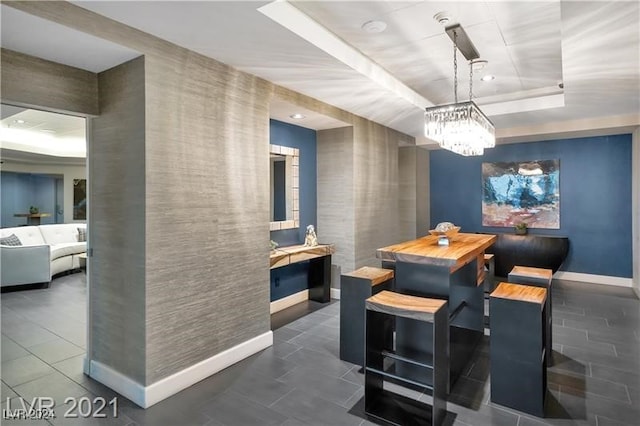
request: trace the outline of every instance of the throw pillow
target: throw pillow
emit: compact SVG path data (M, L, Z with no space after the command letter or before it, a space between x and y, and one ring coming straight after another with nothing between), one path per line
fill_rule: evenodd
M8 236L3 238L0 238L0 245L11 246L22 246L22 244L18 237L14 234L12 234Z
M81 242L85 242L87 241L86 236L86 228L77 228L78 232L78 241Z

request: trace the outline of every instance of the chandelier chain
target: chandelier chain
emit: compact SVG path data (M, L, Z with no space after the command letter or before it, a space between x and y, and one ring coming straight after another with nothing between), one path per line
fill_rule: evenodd
M469 91L469 101L472 101L473 99L473 90L472 92L473 86L473 61L469 61L470 76Z
M453 47L453 51L454 73L454 103L458 104L457 85L458 87L457 74L458 76L457 67L457 32L453 30L453 42L454 40Z

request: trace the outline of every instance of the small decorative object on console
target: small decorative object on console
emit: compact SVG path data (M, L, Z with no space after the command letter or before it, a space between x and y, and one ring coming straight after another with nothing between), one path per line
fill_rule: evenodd
M306 229L306 232L304 246L308 246L310 247L317 246L318 244L316 233L313 225L308 225Z
M279 245L278 243L273 240L270 240L270 244L271 250L275 250Z
M526 235L528 231L528 227L527 223L523 222L520 222L514 226L515 230L515 233L518 235Z
M39 212L39 208L35 206L30 206L29 211L30 214L38 214Z

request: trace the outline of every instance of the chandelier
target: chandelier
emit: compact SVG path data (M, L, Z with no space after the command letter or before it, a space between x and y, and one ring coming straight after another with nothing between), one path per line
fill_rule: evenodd
M485 148L491 148L495 146L495 130L492 123L473 101L473 60L478 59L479 55L461 25L457 24L446 28L447 33L453 41L454 53L453 57L454 67L454 103L426 108L425 117L425 136L435 141L443 148L464 156L483 155ZM458 48L469 62L470 71L469 100L465 102L458 102L457 87L457 52Z

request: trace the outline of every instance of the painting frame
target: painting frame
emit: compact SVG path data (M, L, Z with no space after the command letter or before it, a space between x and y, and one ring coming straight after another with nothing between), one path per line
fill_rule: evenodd
M524 223L529 228L560 229L560 160L556 159L546 160L491 162L482 162L482 226L489 227L511 227Z
M87 191L86 183L86 179L73 179L73 220L86 220Z

